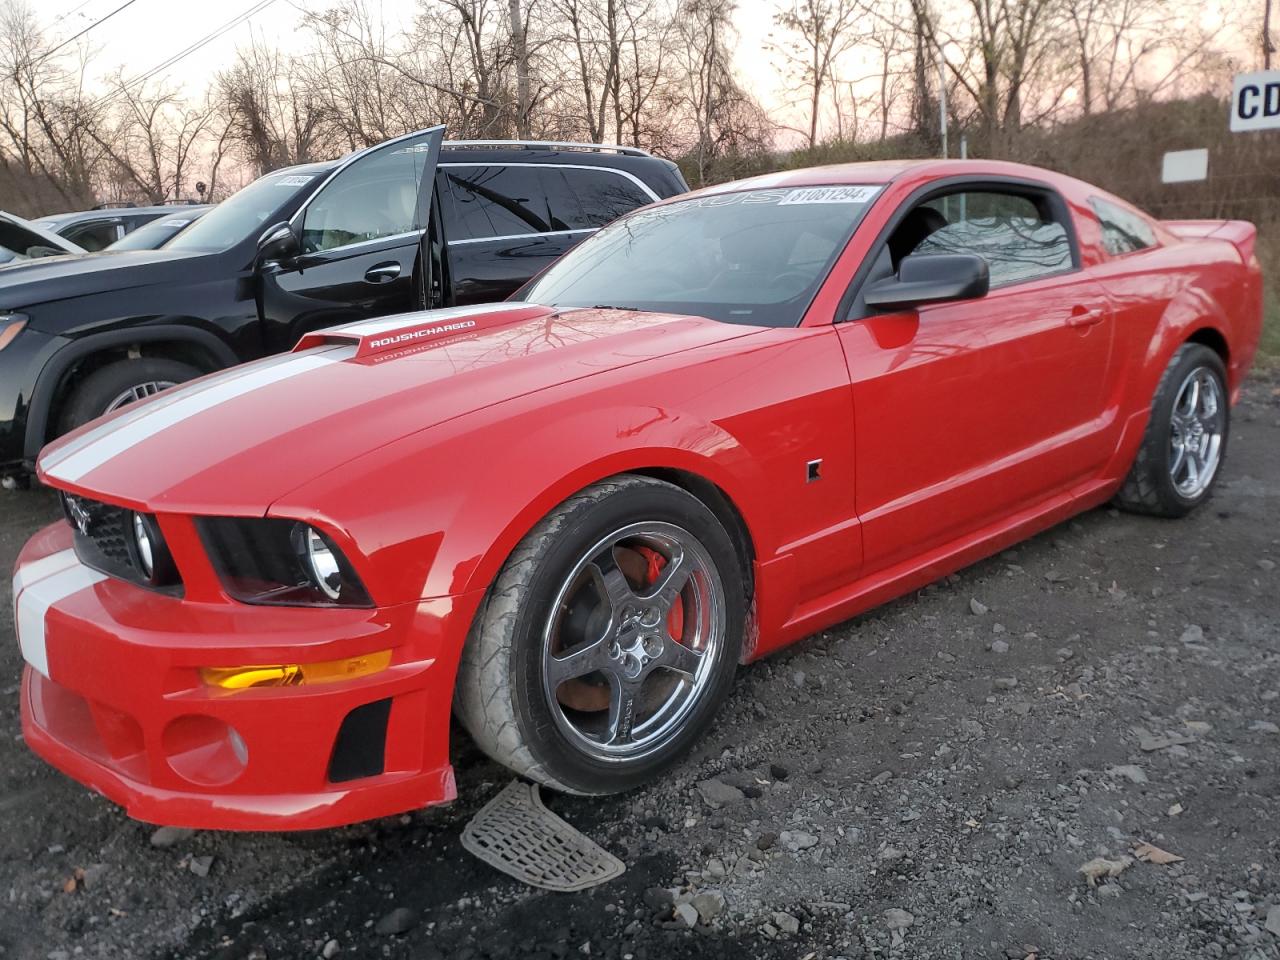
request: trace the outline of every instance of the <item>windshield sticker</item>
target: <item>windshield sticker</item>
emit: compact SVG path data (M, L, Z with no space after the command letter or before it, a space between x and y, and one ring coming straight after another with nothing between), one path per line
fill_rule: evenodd
M826 187L784 188L718 193L695 197L680 201L680 205L689 205L701 207L715 207L764 204L775 205L816 204L867 204L883 189L878 186L824 186ZM660 213L663 208L659 207L652 212Z
M293 187L302 186L310 182L315 177L308 175L292 175L281 177L276 183L277 186L286 186Z
M178 219L172 219L161 222L160 226L169 227L181 227L186 225L191 222L190 220Z
M824 187L803 188L788 190L785 198L779 202L783 205L821 203L843 203L866 204L879 193L881 188L869 186L828 186Z

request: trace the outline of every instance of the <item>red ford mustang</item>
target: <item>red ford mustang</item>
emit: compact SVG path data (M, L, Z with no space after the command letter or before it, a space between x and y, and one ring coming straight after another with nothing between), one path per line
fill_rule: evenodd
M456 793L447 745L451 710L485 751L516 772L558 789L587 795L621 791L654 777L703 734L730 687L737 667L1108 500L1145 513L1179 517L1206 500L1224 459L1230 410L1260 338L1261 283L1252 227L1244 222L1158 222L1092 186L1028 166L941 161L811 168L718 187L640 210L589 239L526 288L518 302L381 319L307 334L293 353L210 376L89 425L45 450L38 472L63 494L66 520L39 532L22 551L13 585L23 657L22 729L37 754L149 821L209 828L311 829L449 801Z

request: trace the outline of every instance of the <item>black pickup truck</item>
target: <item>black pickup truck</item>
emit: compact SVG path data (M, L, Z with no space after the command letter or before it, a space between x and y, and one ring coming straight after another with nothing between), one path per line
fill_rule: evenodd
M337 161L293 167L265 175L210 211L158 250L56 257L0 268L0 476L8 486L23 480L41 447L50 439L110 410L215 369L289 349L308 331L357 319L426 308L502 300L591 232L627 211L689 189L674 164L637 149L586 144L498 141L444 142L442 126L385 142Z

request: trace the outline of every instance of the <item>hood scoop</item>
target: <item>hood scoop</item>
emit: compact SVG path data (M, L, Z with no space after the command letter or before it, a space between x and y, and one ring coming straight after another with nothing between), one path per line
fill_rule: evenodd
M413 347L419 347L460 335L480 332L498 327L550 316L556 311L548 307L526 303L507 303L448 308L404 314L329 328L305 334L294 348L294 352L335 344L356 344L356 352L353 359L357 361L371 355Z

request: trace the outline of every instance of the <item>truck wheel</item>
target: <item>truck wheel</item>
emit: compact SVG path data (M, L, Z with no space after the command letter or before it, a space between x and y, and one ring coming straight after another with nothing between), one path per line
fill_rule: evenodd
M731 687L741 649L744 615L742 576L730 538L713 513L696 498L670 483L634 476L620 476L590 486L561 504L526 536L507 561L480 610L461 660L454 700L456 714L477 744L490 756L517 773L564 792L586 795L616 794L646 782L671 765L702 736Z
M59 434L68 432L100 416L174 386L203 375L200 370L187 364L164 358L143 357L111 363L93 372L74 389L60 416L58 427Z
M1172 518L1182 517L1209 498L1225 456L1229 429L1229 402L1224 365L1217 353L1202 344L1186 343L1174 354L1156 389L1146 433L1128 477L1116 499L1116 504L1132 512Z

